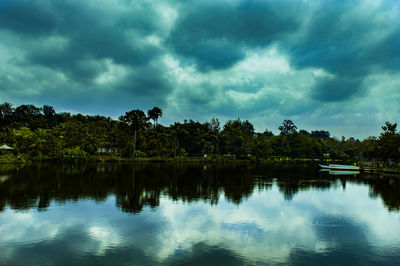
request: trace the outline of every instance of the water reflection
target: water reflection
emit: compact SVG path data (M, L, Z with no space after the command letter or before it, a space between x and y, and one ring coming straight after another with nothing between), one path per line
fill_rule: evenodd
M15 264L58 264L62 262L66 264L134 264L149 265L162 263L167 264L251 264L262 263L341 264L345 263L366 264L390 264L399 260L400 229L399 206L399 180L395 178L381 178L369 175L347 176L333 176L319 173L317 168L309 167L240 167L191 166L110 164L77 166L73 165L47 165L43 164L16 169L6 169L0 174L10 176L0 186L0 200L2 207L0 214L0 261Z
M312 189L326 189L342 186L344 190L347 182L369 185L371 197L381 197L389 210L400 210L400 198L398 194L400 187L400 179L396 177L381 177L368 174L360 176L355 174L348 176L330 176L330 172L318 172L314 167L272 166L257 167L253 166L227 166L223 167L187 165L181 166L161 164L141 164L137 165L127 164L68 165L37 164L28 167L12 169L0 169L1 180L0 185L0 211L8 205L11 209L20 210L35 208L41 211L46 210L52 199L60 203L70 200L76 201L82 198L90 198L98 202L104 201L111 194L116 195L118 205L123 211L133 213L140 213L144 206L157 207L159 203L161 194L172 199L188 202L203 200L213 205L218 203L219 195L223 194L227 200L239 204L256 190L270 188L275 181L285 199L290 200L300 191Z
M337 170L325 169L321 169L320 172L323 173L329 173L331 175L348 175L355 176L361 173L358 171L353 171Z

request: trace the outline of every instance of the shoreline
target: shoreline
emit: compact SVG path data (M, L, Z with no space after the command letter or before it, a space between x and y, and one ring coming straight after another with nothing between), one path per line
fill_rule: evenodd
M42 162L63 162L67 163L72 162L144 162L167 163L181 162L184 163L276 163L299 162L321 162L328 163L351 162L355 162L351 160L332 159L312 158L304 158L278 157L264 158L262 159L254 157L247 157L237 158L221 156L204 158L200 157L147 157L127 158L116 156L93 156L84 159L78 158L61 159L56 157L38 157L28 158L2 155L0 158L0 164L15 163Z
M19 158L13 155L0 155L0 165L19 165L35 163L76 163L80 164L89 163L159 163L182 164L200 164L229 165L256 165L279 164L303 164L308 165L312 164L316 165L321 163L330 164L336 163L351 164L356 163L361 166L360 172L371 173L400 174L400 167L398 166L387 167L383 166L375 167L368 167L368 162L364 161L318 158L301 158L279 157L274 157L265 159L261 159L253 157L243 158L235 158L222 156L205 158L199 157L178 157L174 158L164 157L151 157L129 158L125 158L117 156L92 156L88 159L80 160L80 158L72 159L61 159L53 157L28 158L28 159L21 157Z

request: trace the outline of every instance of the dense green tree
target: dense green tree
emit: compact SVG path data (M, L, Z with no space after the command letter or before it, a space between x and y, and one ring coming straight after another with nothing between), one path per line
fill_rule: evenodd
M34 144L35 141L33 132L27 127L22 127L18 129L11 129L8 135L8 139L14 148L16 148L18 152L23 153L28 155L32 155L31 154L35 147Z
M1 118L10 117L13 113L14 111L11 103L6 102L0 105L0 116Z
M225 153L229 153L233 154L237 156L243 155L247 155L251 153L254 138L254 128L252 124L248 120L242 121L239 119L235 120L230 120L226 122L223 129L221 133L221 137L223 141L224 146L223 147Z
M209 136L208 138L211 143L212 143L211 148L212 146L212 151L210 152L218 154L220 153L220 130L221 132L220 122L218 118L213 118L208 122L205 123L208 125L209 131Z
M268 134L263 134L266 132L257 134L257 136L254 140L252 148L252 154L256 156L258 158L268 158L275 153L272 147L272 141L273 137L270 136L268 132L266 133Z
M263 136L270 137L275 135L272 133L273 132L267 129L265 129L265 130L262 134Z
M389 134L395 134L397 130L397 123L384 122L386 123L384 124L386 125L382 126L383 131L382 135Z
M122 122L126 124L132 128L134 134L133 147L133 153L135 156L136 152L136 148L137 132L141 130L146 128L148 126L147 121L148 119L145 114L142 110L136 109L137 110L132 110L128 112L124 115L119 118Z
M173 151L174 149L173 156L176 157L177 155L181 155L187 151L182 148L180 143L183 142L184 144L185 140L189 137L189 132L184 126L184 124L178 123L174 123L171 127L173 139Z
M20 105L15 109L14 113L14 117L15 121L19 123L23 126L29 127L31 129L36 129L44 126L43 123L41 109L33 105Z
M361 142L361 155L363 159L375 159L379 157L378 150L378 141L377 137L369 137L367 138Z
M12 118L14 110L11 103L7 103L7 102L0 105L0 130L4 129L5 127L6 126L12 122Z
M309 136L311 136L311 132L310 134L307 130L301 129L299 130L299 134Z
M297 126L290 120L284 120L281 126L279 126L280 134L283 136L287 136L296 132Z
M158 118L161 117L162 117L162 111L161 109L157 107L153 107L152 109L148 110L148 112L147 113L149 118L154 121L154 127L157 127L158 123Z
M184 148L185 152L192 156L202 156L207 145L209 145L206 143L211 141L210 136L210 129L208 123L204 123L196 122L192 120L186 121L185 119L184 123L175 123L173 127L175 131L176 146L176 150L179 150L180 148Z
M56 116L55 118L56 113L53 107L51 106L45 105L42 107L44 118L45 120L48 128L51 128L56 125Z
M380 136L379 138L378 145L378 153L381 158L388 161L399 161L400 159L400 134L396 133L397 131L397 123L394 123L386 122L384 126L382 126L383 131Z
M316 130L311 132L311 136L312 138L326 140L330 138L330 134L329 131L320 130Z

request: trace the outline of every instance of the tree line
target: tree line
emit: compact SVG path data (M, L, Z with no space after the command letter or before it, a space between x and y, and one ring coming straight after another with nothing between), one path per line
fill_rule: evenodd
M138 157L202 157L203 155L245 159L250 158L266 159L283 157L298 158L321 158L363 160L377 159L387 161L400 161L400 135L397 131L397 124L388 122L382 127L382 133L377 137L369 137L361 141L355 138L339 139L330 135L329 131L323 130L316 130L309 132L303 129L298 129L292 120L284 120L282 124L278 129L280 133L275 136L271 131L255 132L253 124L247 120L236 119L227 121L223 126L217 118L201 123L197 121L187 120L167 126L159 124L158 120L162 115L162 109L155 107L145 112L139 109L128 111L117 119L96 115L69 114L65 112L57 113L53 107L46 105L39 107L32 105L21 105L15 108L9 103L2 103L0 107L0 142L12 146L17 153L30 158L44 159L66 159L70 158L85 159L102 154L112 154L127 158Z

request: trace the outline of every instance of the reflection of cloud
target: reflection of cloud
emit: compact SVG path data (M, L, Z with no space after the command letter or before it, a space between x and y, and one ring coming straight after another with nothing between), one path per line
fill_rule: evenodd
M13 249L8 249L6 257L10 257L19 246L35 244L62 238L64 233L70 229L78 226L82 232L89 235L94 241L92 245L88 245L87 241L79 242L72 247L76 250L89 253L102 254L110 246L119 244L119 237L108 224L107 220L97 217L98 212L93 212L88 209L92 207L92 202L82 201L82 202L69 205L52 206L48 212L36 212L34 209L27 212L18 212L7 210L0 215L0 246L5 245L9 247L13 247ZM103 209L111 205L114 209L114 201L109 200L104 204ZM0 254L0 259L6 255L4 249ZM91 214L95 214L96 218L91 219Z
M307 224L305 215L291 208L287 209L288 205L277 190L255 193L250 199L239 206L219 200L219 202L224 202L213 208L197 203L196 206L181 205L177 203L161 202L160 209L169 221L165 236L160 239L162 250L158 256L172 256L177 249L191 250L196 243L204 243L211 246L216 246L228 249L242 257L257 261L267 261L284 262L293 248L300 245L313 249L315 245L322 246L316 239L310 223ZM269 205L268 198L274 199ZM196 209L195 213L192 208Z
M58 227L46 220L42 220L36 216L33 210L25 213L16 213L8 210L7 213L0 215L0 262L2 259L8 259L12 258L15 250L15 247L19 245L30 244L45 240L52 239L58 234Z
M41 239L49 239L54 237L58 233L58 228L46 220L42 220L38 218L34 211L30 211L25 213L21 213L9 212L8 214L0 216L0 238L2 242L14 242L19 241L23 243L27 243L39 241Z
M231 204L221 195L218 205L210 205L205 202L184 203L161 197L159 208L155 211L146 208L138 215L130 215L119 211L115 206L115 199L111 197L103 203L94 205L92 201L80 201L76 203L55 206L51 204L49 211L39 213L34 210L22 213L6 210L0 214L0 260L17 261L22 253L33 254L53 250L54 254L47 255L57 261L56 254L60 252L84 260L100 258L112 261L114 259L140 261L145 264L160 262L171 263L178 261L185 263L191 261L201 261L201 256L219 256L235 263L247 262L252 263L261 262L284 263L309 255L322 257L333 252L344 252L350 257L358 256L358 251L367 254L381 254L388 246L393 247L399 244L400 229L398 225L399 214L393 213L389 214L380 201L369 198L368 188L363 186L348 184L344 192L340 187L322 191L312 190L298 192L291 201L286 201L276 185L269 190L257 191L239 205ZM356 246L354 254L348 250L351 246Z
M115 247L119 245L121 241L119 236L115 231L110 228L97 226L93 226L89 228L89 234L92 238L97 240L99 243L98 247L94 250L84 250L87 252L100 254L104 254L104 253L106 249L111 247Z
M276 187L272 190L255 193L249 199L239 206L224 202L223 198L219 199L220 204L211 208L203 204L197 203L189 206L162 200L160 206L160 210L168 221L167 225L168 229L164 230L165 237L160 238L162 252L157 254L161 257L168 255L172 256L177 249L191 250L196 243L203 243L228 249L242 257L256 261L264 261L285 262L296 248L301 247L314 253L325 253L337 247L337 242L322 237L317 233L322 224L316 225L315 220L316 215L325 219L327 214L340 217L337 221L342 220L360 230L359 235L364 237L369 243L380 243L389 239L393 242L399 242L399 234L393 234L393 230L389 229L395 227L397 232L400 228L396 227L397 218L390 216L379 201L368 199L368 188L349 184L345 192L338 188L327 191L309 191L297 194L293 201L288 202L284 200ZM373 213L379 213L379 223ZM383 235L381 231L386 231Z
M341 214L340 215L354 221L358 221L359 224L364 224L369 231L367 236L371 242L376 241L388 240L393 241L398 240L400 235L400 228L398 225L398 214L388 213L381 200L373 200L369 199L369 188L366 186L355 185L347 182L346 191L334 190L333 189L321 192L298 193L294 199L294 202L302 203L307 202L309 206L325 213L329 210L330 214L335 215ZM324 200L320 200L324 194ZM315 195L310 197L310 193Z

